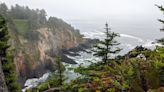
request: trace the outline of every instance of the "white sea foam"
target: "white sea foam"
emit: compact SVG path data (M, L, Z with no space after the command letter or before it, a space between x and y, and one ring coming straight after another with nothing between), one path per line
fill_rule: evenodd
M142 39L138 37L126 34L120 34L121 38L122 37L130 38L138 40L138 42L143 42L143 39Z
M69 64L63 63L68 66L66 66L66 71L64 73L66 77L67 75L68 80L65 81L68 82L72 80L77 78L78 77L82 75L79 74L74 72L73 70L69 70L68 68L75 68L79 66L83 66L86 67L92 63L90 61L96 62L97 59L98 60L98 59L101 60L98 58L94 57L92 53L89 53L81 51L77 53L81 56L77 56L71 57L73 56L66 55L67 57L74 60L74 62L75 60L77 64ZM87 51L92 51L88 49L87 49ZM94 59L95 59L96 59L95 61Z
M89 38L96 39L94 38L99 39L104 39L105 35L104 32L95 30L94 31L84 32L81 33L84 35L84 38ZM143 39L142 38L131 35L127 34L120 34L121 37L124 37L134 39L138 41L139 42L143 42Z
M89 64L89 62L87 61L95 59L98 60L97 58L93 56L93 53L89 53L81 51L77 53L81 56L73 56L75 57L67 55L66 54L67 57L74 60L75 62L76 60L77 65L75 66L79 66L80 64L84 64L84 66L90 65ZM90 52L92 50L87 50L89 49L85 50ZM72 67L73 67L73 66L72 65Z
M163 45L158 43L154 43L154 41L148 40L144 43L146 44L143 44L143 47L149 48L153 48L152 49L156 47L157 46L163 46Z
M82 32L82 33L84 36L84 38L99 39L101 39L106 36L104 34L103 32L94 30L95 31L86 32Z
M43 82L46 81L51 73L49 72L45 73L42 77L38 78L34 78L26 80L25 85L24 84L25 88L21 90L23 91L21 92L24 92L28 89L34 87L36 87L38 84Z
M129 50L131 50L135 48L136 47L131 44L125 43L127 44L121 44L122 47L123 45L123 49L126 48Z
M153 43L153 41L149 40L147 40L143 45L143 46L148 48L153 47L156 45L151 43Z

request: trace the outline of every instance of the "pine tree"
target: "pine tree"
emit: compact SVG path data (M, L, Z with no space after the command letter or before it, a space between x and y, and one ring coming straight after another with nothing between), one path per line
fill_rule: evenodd
M5 3L1 3L0 6L0 14L4 16L5 18L7 15L8 8L7 5Z
M160 39L156 40L163 45L164 45L164 38L162 38ZM164 15L164 7L162 6L156 5L160 10L161 11L163 12ZM158 21L162 23L163 24L164 24L164 20L162 19L158 19ZM161 29L159 30L164 31L164 27Z
M92 50L96 53L93 55L100 57L102 57L102 61L105 63L108 63L106 62L110 59L111 55L111 54L115 54L119 52L120 52L121 49L117 47L115 49L114 46L117 46L121 43L119 43L114 39L119 36L119 35L115 33L110 31L111 30L108 26L108 24L107 22L105 26L107 27L105 28L106 32L105 33L106 37L103 41L99 41L97 45L95 47L94 45L94 50Z
M59 79L58 78L59 82L59 85L62 86L64 81L64 77L63 72L64 71L63 66L61 62L61 58L59 57L56 58L57 70L57 75Z
M9 34L7 27L7 24L4 18L0 15L0 61L2 65L3 72L5 77L5 81L8 88L8 91L11 92L21 92L19 86L17 82L16 76L16 72L14 71L16 71L15 66L13 60L13 56L11 55L11 51L9 55L9 50L8 50L10 46L9 44L8 46Z
M8 39L9 38L4 36L7 36L5 35L9 33L6 32L6 27L4 18L0 15L0 67L2 68L2 62L3 62L6 55L6 50L8 47L7 43ZM0 77L1 81L1 84L0 85L2 85L2 89L4 86L5 88L6 83L4 83L5 79L4 76L3 69L0 70L2 70L1 73ZM0 90L1 91L2 91L6 89L7 88L3 89ZM3 80L3 84L2 82Z

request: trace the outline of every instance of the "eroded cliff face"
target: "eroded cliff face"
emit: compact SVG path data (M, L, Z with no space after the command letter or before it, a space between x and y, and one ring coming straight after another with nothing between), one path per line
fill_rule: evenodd
M15 54L15 58L14 58L16 66L17 72L19 78L19 82L23 85L26 79L40 76L47 71L55 69L55 65L54 58L59 53L61 49L67 49L78 46L77 45L85 41L83 39L79 32L75 30L68 30L70 29L63 30L61 31L52 29L47 27L43 27L36 30L34 30L37 35L35 35L37 39L38 40L31 41L33 40L29 40L24 37L23 36L16 33L14 37L13 35L13 40L11 41L14 48L15 47L16 49Z

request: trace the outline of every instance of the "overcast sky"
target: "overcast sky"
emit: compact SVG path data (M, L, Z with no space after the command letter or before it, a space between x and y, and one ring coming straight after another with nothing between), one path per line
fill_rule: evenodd
M48 16L53 16L65 19L79 19L98 18L110 18L114 17L121 18L128 18L130 17L135 18L139 17L138 18L142 17L143 18L149 18L154 17L158 18L161 14L161 13L154 5L154 4L158 4L160 5L164 4L164 0L1 0L0 2L4 2L9 6L16 4L27 6L31 7L29 8L34 8L45 9L47 12Z

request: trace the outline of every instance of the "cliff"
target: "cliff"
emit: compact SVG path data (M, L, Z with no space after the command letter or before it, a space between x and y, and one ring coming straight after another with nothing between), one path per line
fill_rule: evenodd
M65 27L63 30L63 24L57 28L52 28L47 26L41 27L31 31L27 34L23 34L19 31L19 27L15 26L17 22L13 22L14 28L10 27L10 31L11 37L10 43L11 43L13 48L15 49L15 53L14 58L16 66L17 72L19 78L19 82L20 82L22 86L26 79L40 76L47 71L55 69L55 64L54 59L62 49L69 49L78 46L79 44L84 42L84 40L80 34L79 31L70 26L69 28ZM57 17L56 20L58 20ZM63 21L62 21L63 23L65 22ZM27 36L29 34L28 38ZM21 21L23 20L18 20Z
M14 56L14 60L19 81L22 85L23 85L26 79L40 76L44 73L50 70L54 70L55 68L55 62L54 60L55 56L59 55L60 54L62 49L69 49L78 46L79 44L84 42L84 40L77 29L74 29L73 27L62 20L55 17L47 17L46 11L43 9L31 9L27 6L20 6L16 4L16 5L9 8L4 4L6 3L2 3L1 5L0 3L0 14L3 15L6 19L8 23L8 27L10 35L10 40L11 48L15 50Z

